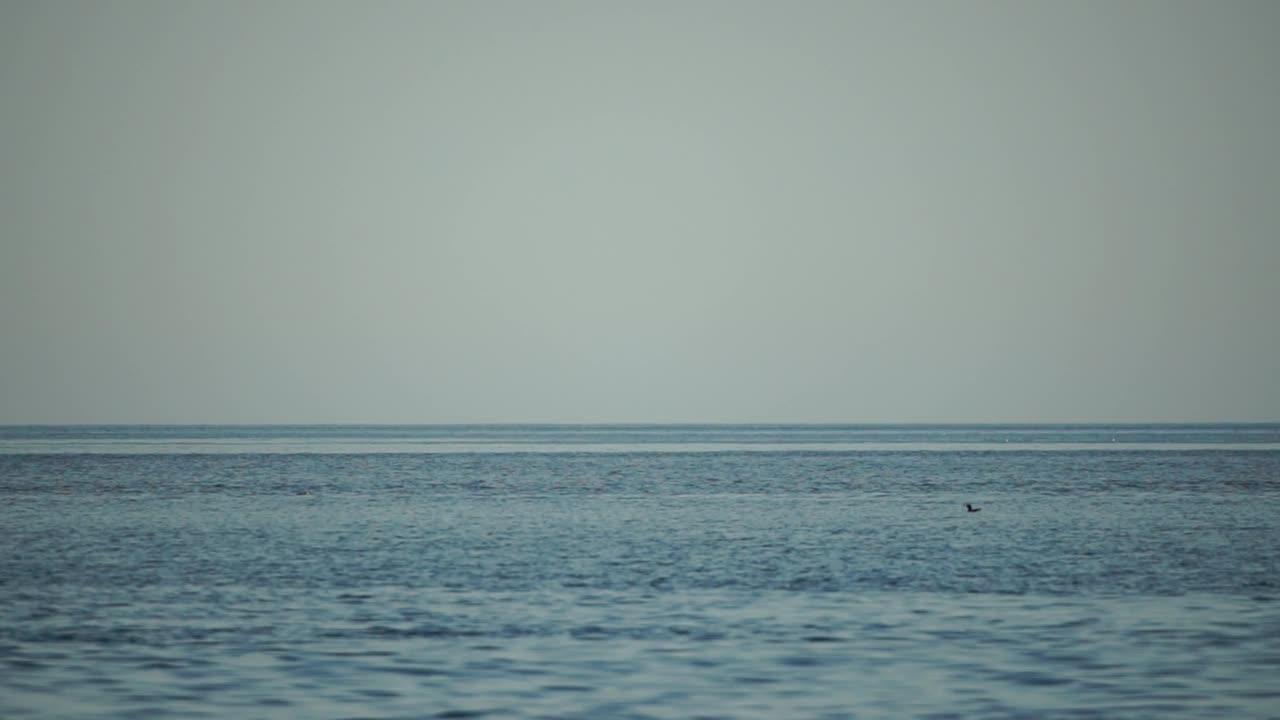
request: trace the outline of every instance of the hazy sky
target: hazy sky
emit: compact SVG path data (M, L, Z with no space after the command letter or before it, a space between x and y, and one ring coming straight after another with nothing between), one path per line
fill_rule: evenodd
M1280 420L1280 2L655 2L0 1L0 423L125 422L819 422Z

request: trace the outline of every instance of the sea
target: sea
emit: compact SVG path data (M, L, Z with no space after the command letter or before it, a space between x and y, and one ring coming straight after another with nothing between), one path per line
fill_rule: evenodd
M1280 425L803 425L148 426L0 427L0 719L486 719L1280 718Z

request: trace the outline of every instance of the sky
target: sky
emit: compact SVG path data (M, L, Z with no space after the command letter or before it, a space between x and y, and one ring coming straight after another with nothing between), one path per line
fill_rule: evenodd
M1178 1L753 2L749 0L334 2L330 1L0 0L0 423L969 422L1280 421L1280 3Z

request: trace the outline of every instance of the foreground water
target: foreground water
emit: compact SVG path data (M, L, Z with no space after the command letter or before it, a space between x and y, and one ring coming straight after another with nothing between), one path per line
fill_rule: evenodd
M1274 718L1280 707L1280 426L1072 427L0 428L0 718L765 718L1030 717Z

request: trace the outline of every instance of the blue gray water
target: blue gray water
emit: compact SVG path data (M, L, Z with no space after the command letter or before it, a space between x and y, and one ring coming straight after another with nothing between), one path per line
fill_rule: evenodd
M681 427L0 427L0 718L69 718L1277 718L1280 709L1280 426Z

